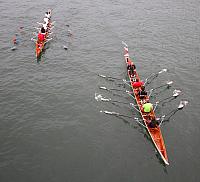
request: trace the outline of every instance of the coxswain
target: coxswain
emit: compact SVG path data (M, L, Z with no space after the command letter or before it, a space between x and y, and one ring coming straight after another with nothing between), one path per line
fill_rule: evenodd
M143 84L144 86L144 82L138 80L140 79L136 78L136 80L131 82L132 87L135 88L140 88Z
M147 91L145 91L145 87L146 86L142 85L140 90L139 90L138 94L141 100L145 99L147 96Z
M146 103L143 104L143 112L147 113L151 113L153 110L153 106L149 101L147 98Z

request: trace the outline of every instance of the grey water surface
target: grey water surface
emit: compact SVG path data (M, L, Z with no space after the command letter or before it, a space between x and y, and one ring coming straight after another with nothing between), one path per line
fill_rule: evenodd
M200 116L199 112L200 80L200 1L196 0L60 0L19 0L0 0L0 138L0 182L7 182L130 182L150 181L169 182L196 182L200 180L199 174L200 168ZM129 89L117 84L121 81L111 82L97 76L98 73L123 79L126 78L126 72L121 41L125 41L129 46L129 52L135 63L140 76L143 80L152 73L167 67L168 72L162 74L146 87L149 89L160 85L167 80L174 80L173 88L163 90L152 98L152 102L170 96L174 88L182 90L181 96L157 108L157 117L167 113L176 108L181 100L188 100L189 104L182 110L178 112L162 125L162 131L166 146L170 165L166 167L159 158L145 130L132 119L111 116L98 112L102 110L114 111L127 115L140 117L136 111L132 109L128 105L97 102L93 96L97 93L124 102L134 102L131 97L122 92L107 92L99 89L99 85L110 88ZM52 36L53 40L48 43L41 59L37 61L35 57L35 46L31 39L36 30L37 22L41 22L48 7L52 9L52 21L56 21ZM19 34L19 43L16 50L12 51L12 38L15 33ZM66 25L70 26L74 36L68 38ZM68 50L63 49L64 44L68 46Z

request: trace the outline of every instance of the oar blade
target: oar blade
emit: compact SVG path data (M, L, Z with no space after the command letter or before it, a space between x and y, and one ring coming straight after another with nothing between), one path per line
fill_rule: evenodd
M179 110L183 109L183 107L187 105L189 102L187 101L180 101L178 108Z
M173 81L167 81L166 85L168 85L168 86L173 84Z
M158 72L160 74L164 72L167 72L167 69L165 68L163 69L162 70Z
M106 76L101 74L98 74L99 77L106 78Z
M176 90L176 88L173 92L173 97L176 97L180 95L181 91L182 90Z
M101 86L98 88L104 90L110 90L106 88L107 87Z
M109 98L103 97L101 94L95 93L95 100L98 101L108 102L112 100Z

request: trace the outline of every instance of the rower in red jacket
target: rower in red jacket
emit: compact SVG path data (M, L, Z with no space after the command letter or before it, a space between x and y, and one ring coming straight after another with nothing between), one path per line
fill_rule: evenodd
M38 34L38 42L40 43L45 41L45 31L44 27L42 27L40 32Z
M139 79L137 77L136 80L132 82L131 83L132 87L135 88L140 88L143 84L144 86L144 82L139 81Z

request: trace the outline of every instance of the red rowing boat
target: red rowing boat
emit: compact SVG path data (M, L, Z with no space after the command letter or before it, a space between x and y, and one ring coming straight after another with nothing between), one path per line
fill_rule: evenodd
M38 39L35 43L36 45L35 52L36 50L36 58L38 58L41 54L45 46L45 44L49 41L47 39L49 35L49 31L51 27L51 22L49 22L49 24L46 34L45 32L45 37L44 41L40 42L39 41ZM51 17L51 10L49 10L50 14Z
M141 100L138 94L138 88L133 88L133 86L131 86L134 94L135 99L139 109L138 111L139 111L142 117L144 124L144 125L148 132L152 140L152 141L161 157L163 161L166 165L169 165L166 149L163 137L162 136L161 130L159 125L158 125L153 128L149 125L150 118L157 118L155 117L155 113L153 110L152 112L148 114L143 111L143 106L144 100ZM132 63L134 62L130 59L128 50L128 46L125 46L124 49L124 56L127 67L128 65L128 61L129 63L132 62ZM138 74L135 69L134 78L134 80L128 69L128 75L130 83L132 84L136 78L137 79L140 81L140 79ZM149 97L148 96L145 98L149 100Z

